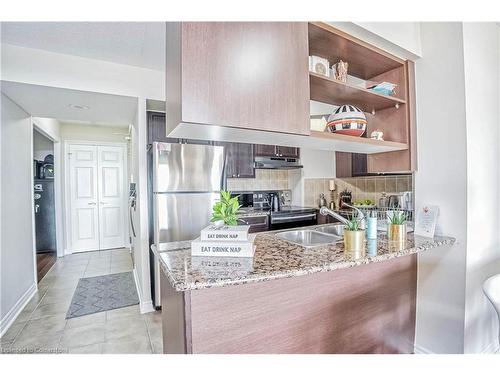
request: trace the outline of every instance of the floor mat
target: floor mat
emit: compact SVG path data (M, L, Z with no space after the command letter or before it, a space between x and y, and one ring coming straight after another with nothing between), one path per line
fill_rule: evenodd
M67 319L124 307L138 304L139 301L132 272L125 272L94 277L82 278L79 281L66 316Z

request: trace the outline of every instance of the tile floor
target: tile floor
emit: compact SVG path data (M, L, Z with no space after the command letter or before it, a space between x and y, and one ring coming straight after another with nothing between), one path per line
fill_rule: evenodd
M161 314L157 312L140 314L138 305L103 312L66 320L65 317L78 282L79 278L131 271L133 266L128 248L75 254L60 258L39 284L38 292L23 310L9 329L1 339L1 352L6 353L31 353L35 352L52 353L122 353L126 354L141 353L162 353Z

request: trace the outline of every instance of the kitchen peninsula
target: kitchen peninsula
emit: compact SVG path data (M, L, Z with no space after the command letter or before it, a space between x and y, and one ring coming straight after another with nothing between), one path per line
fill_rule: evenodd
M274 232L257 234L254 258L191 257L189 242L170 243L161 253L162 305L166 307L162 312L164 353L412 353L415 330L415 319L417 264L416 253L454 243L454 238L436 236L433 240L409 234L407 242L398 246L392 245L382 233L376 241L367 243L366 252L355 256L345 255L342 242L308 248L277 238Z

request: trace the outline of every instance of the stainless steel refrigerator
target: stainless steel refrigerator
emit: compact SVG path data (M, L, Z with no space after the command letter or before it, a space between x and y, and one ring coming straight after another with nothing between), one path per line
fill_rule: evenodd
M193 240L200 235L200 230L208 224L210 218L213 205L219 198L221 190L225 185L224 166L224 147L193 144L153 143L149 151L150 177L150 195L152 199L150 206L150 243L154 243L158 253L162 248L161 244L179 241ZM159 276L160 270L157 253L151 251L150 256L152 267L151 273L153 302L158 309L161 304Z

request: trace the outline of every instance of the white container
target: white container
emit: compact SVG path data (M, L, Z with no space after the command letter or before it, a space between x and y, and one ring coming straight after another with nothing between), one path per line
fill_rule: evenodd
M377 216L375 215L376 216L371 216L367 217L367 228L366 233L367 239L377 239Z

